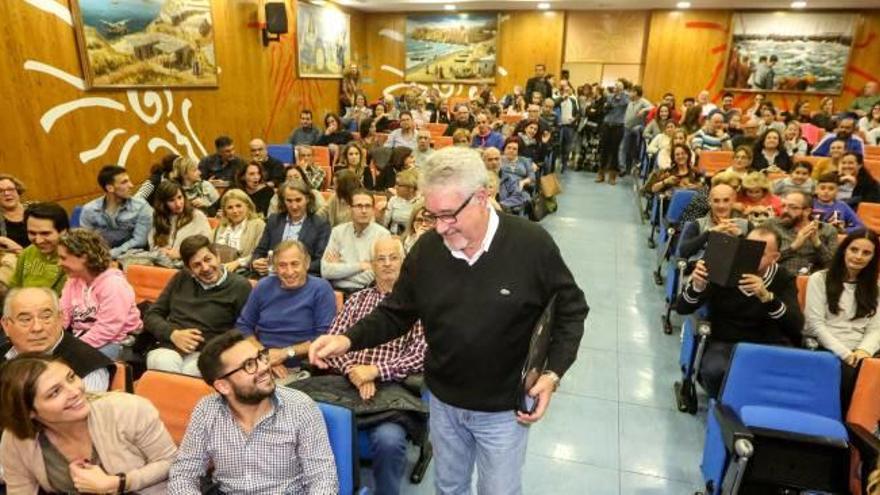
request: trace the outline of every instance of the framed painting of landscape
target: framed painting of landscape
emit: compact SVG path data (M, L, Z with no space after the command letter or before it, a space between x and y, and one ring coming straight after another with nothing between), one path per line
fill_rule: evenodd
M498 13L460 13L455 14L407 15L405 40L406 52L405 80L409 82L438 83L493 83L495 79L498 30Z
M190 87L217 87L218 74L215 56L214 29L210 0L72 0L72 10L83 72L89 88Z
M731 90L761 92L787 92L821 94L840 94L843 89L843 82L855 33L857 16L852 13L751 12L733 14L733 26L724 88Z

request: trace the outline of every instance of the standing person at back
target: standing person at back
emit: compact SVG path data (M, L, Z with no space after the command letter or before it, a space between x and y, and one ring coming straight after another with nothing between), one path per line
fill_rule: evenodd
M391 294L372 312L344 335L321 336L310 347L310 361L326 369L326 358L383 344L405 334L419 318L423 322L428 348L425 365L425 380L430 393L430 428L435 454L435 489L438 494L470 494L472 472L477 464L479 494L521 494L521 473L524 462L529 424L542 419L560 378L575 360L588 309L583 295L551 237L542 228L522 218L498 214L489 206L487 170L476 151L448 146L433 155L422 175L421 185L426 201L425 215L436 222L436 232L426 232L406 257L400 276ZM535 323L552 297L557 297L546 371L528 393L538 401L533 413L515 413L522 369Z
M546 78L546 66L543 64L535 64L535 75L527 81L525 95L530 96L536 92L541 94L542 98L548 98L552 96L552 89Z

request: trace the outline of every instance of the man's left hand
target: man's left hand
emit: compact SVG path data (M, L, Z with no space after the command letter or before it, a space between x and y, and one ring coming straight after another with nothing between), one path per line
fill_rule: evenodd
M740 278L739 285L738 283L740 289L748 294L753 295L763 301L769 294L764 284L763 280L760 276L753 274L745 274Z
M374 365L359 365L352 367L348 374L350 379L355 386L361 387L364 383L376 380L379 376L379 369Z
M548 407L556 386L553 378L547 375L541 375L535 385L529 391L529 395L537 400L537 406L535 410L532 414L526 414L521 412L517 412L517 420L522 423L529 424L535 423L541 419L545 413Z

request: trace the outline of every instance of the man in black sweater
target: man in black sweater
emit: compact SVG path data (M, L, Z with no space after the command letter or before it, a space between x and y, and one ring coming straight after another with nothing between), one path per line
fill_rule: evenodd
M737 288L726 288L708 282L708 269L703 260L698 261L689 282L677 300L676 311L681 315L691 314L706 303L712 330L701 361L698 378L710 397L717 398L725 375L729 367L731 355L736 343L745 342L773 345L795 346L800 344L804 318L797 301L797 290L794 277L777 264L779 257L780 233L772 227L763 226L753 229L746 238L767 243L758 268L759 275L749 274L743 275Z
M535 76L529 79L526 85L525 94L527 98L532 98L533 93L537 92L541 94L542 98L548 98L552 97L552 89L546 78L546 66L543 64L535 64Z
M442 494L469 493L475 456L479 480L479 493L520 493L528 425L541 419L560 378L575 360L589 307L551 237L539 226L518 217L497 214L488 203L488 174L477 152L448 146L432 155L422 173L420 189L426 197L426 216L435 221L435 230L423 235L407 256L394 290L376 309L344 335L322 336L311 345L310 361L325 369L325 358L379 345L405 334L421 318L428 346L425 364L425 379L430 393L430 429L435 452L435 490ZM553 294L557 301L546 371L528 393L538 401L533 414L514 413L521 372L534 325Z

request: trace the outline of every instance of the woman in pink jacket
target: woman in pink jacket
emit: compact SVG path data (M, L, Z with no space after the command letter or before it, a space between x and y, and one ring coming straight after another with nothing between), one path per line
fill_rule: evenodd
M61 296L61 304L64 326L72 331L74 335L113 359L117 359L121 350L121 342L131 333L139 331L142 327L141 317L135 302L134 290L120 270L110 267L111 259L109 247L100 234L84 229L71 229L61 236L58 251L60 265L68 277Z

